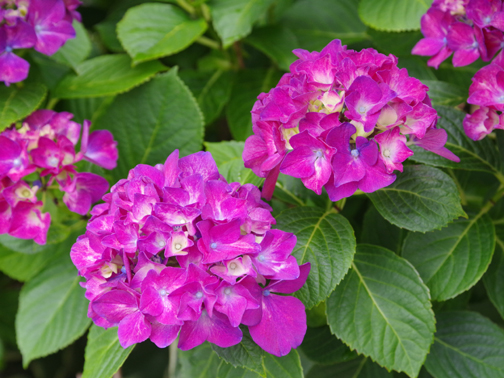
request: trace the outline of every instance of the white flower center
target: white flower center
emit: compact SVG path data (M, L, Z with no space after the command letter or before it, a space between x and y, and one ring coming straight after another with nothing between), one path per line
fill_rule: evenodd
M232 291L231 288L227 287L229 288L224 289L224 294L229 295L230 295Z
M165 289L161 289L157 292L162 296L166 296L167 295L167 291Z
M352 151L351 149L351 153L352 157L356 158L359 157L360 154L358 150L357 149L353 149Z
M175 249L178 250L179 250L183 247L182 246L180 243L176 243L175 245Z
M195 294L196 298L197 298L199 299L203 297L203 293L200 291L199 291Z
M383 152L383 156L389 158L391 154L390 150L389 149L385 149Z

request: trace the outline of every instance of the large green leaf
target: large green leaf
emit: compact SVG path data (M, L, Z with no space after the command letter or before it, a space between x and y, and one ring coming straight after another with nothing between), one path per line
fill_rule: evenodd
M366 212L364 216L363 227L361 235L360 242L374 245L381 246L399 254L402 248L403 242L407 232L406 230L396 227L385 219L382 216L372 205Z
M267 92L278 83L281 76L280 72L273 70L252 69L238 72L232 88L229 102L226 109L226 115L230 131L235 140L243 141L252 134L252 123L250 111L257 100L257 96L262 92Z
M380 31L372 28L368 28L367 33L372 40L374 46L381 52L385 54L392 54L399 57L399 64L402 63L403 56L405 58L411 57L411 51L413 48L423 36L420 31L403 32L403 33ZM410 76L418 77L412 74L408 71Z
M268 26L261 28L255 29L252 34L245 39L245 42L248 43L264 53L277 63L279 68L285 71L289 71L289 67L297 58L291 51L299 47L296 35L294 33L291 29L280 25L276 25L274 26Z
M489 298L499 312L502 318L504 318L504 244L498 238L498 240L492 261L487 271L483 277L483 281Z
M117 327L110 328L106 330L93 324L89 331L85 354L85 360L83 374L81 378L109 378L117 372L133 349L134 345L124 349L119 342L117 332Z
M263 364L266 374L266 378L303 378L303 370L301 364L300 358L296 350L294 348L290 353L282 357L278 357L268 354L264 357Z
M331 334L329 326L325 325L325 326L313 328L308 326L301 348L305 355L311 360L319 364L325 365L329 365L346 361L351 360L357 357L357 354L349 349L343 342Z
M54 92L54 97L62 98L99 97L112 95L128 91L132 88L139 85L148 80L158 72L166 69L166 67L157 61L148 62L132 67L132 62L130 57L125 54L117 54L113 55L104 55L83 62L75 67L76 74L72 73L68 75L59 83Z
M8 87L2 85L0 88L0 131L2 131L13 123L27 116L37 109L44 99L46 95L47 89L45 86L39 83L27 83L19 87L15 85Z
M405 167L403 172L397 175L396 181L391 185L368 195L377 209L383 217L393 224L409 230L425 232L441 228L454 219L466 215L461 206L459 195L456 185L448 175L436 168L412 165Z
M188 89L178 77L176 68L167 73L158 76L149 82L127 93L116 97L104 116L98 119L95 125L95 129L107 129L111 131L118 142L119 159L117 168L112 172L112 176L118 180L127 176L129 169L139 164L152 164L163 163L171 152L178 148L182 156L201 150L203 135L203 123L201 113L192 95Z
M347 219L337 213L332 209L326 212L322 209L309 207L298 207L283 211L277 218L277 228L295 234L297 238L297 243L293 253L300 265L307 262L311 262L311 270L306 283L300 290L296 292L296 296L301 299L307 308L311 308L328 297L345 275L350 267L355 251L355 237L351 226Z
M213 21L213 26L222 40L225 49L235 42L246 36L251 32L253 24L266 13L267 9L273 2L273 0L212 0L209 4Z
M372 362L369 358L365 357L333 365L315 365L311 368L305 378L392 378L392 373Z
M369 245L359 245L350 272L336 289L326 303L328 320L331 331L353 349L370 357L382 366L399 371L403 371L412 377L416 377L428 352L434 336L435 321L431 306L428 288L424 285L415 269L406 260L383 248Z
M233 365L229 364L222 360L219 366L216 374L216 378L264 378L265 376L244 368L240 367L234 367Z
M504 331L489 320L477 313L461 311L462 312L443 312L437 315L437 330L434 343L425 363L427 370L436 378L450 378L454 377L473 378L504 378Z
M74 20L73 25L76 32L76 38L67 40L63 47L59 49L56 53L51 56L51 58L61 63L69 66L75 68L88 57L91 52L92 47L91 42L86 30L81 22Z
M61 101L65 109L66 109L74 115L73 121L77 122L82 124L85 119L89 120L94 123L98 117L104 113L113 100L114 96L109 96L105 97L98 97L80 98L65 100Z
M482 171L493 173L499 172L501 168L501 162L497 151L494 145L490 139L486 138L480 141L473 141L466 136L462 124L465 114L455 109L440 106L436 108L441 117L438 122L438 126L446 130L448 137L446 147L458 156L461 161L457 163L435 154L413 146L414 154L410 159L430 165L448 168Z
M245 368L261 375L265 375L265 369L263 365L263 358L266 354L252 339L249 333L245 331L241 342L234 346L226 348L221 348L213 344L211 344L212 349L225 361L235 367Z
M59 261L50 266L25 284L20 293L19 308L16 318L16 331L17 343L22 354L24 367L28 366L29 362L36 358L48 355L68 345L84 333L89 326L90 320L87 315L88 300L84 297L85 289L78 284L81 280L68 256L63 256Z
M195 19L191 19L186 13L176 6L168 4L163 4L147 3L129 9L122 20L117 25L117 33L118 37L125 49L132 58L134 64L158 58L176 53L183 50L190 45L206 31L207 27L207 23L203 18Z
M412 263L419 273L424 283L429 287L433 300L443 301L454 297L467 290L478 282L488 267L492 258L495 244L495 231L490 217L486 214L480 214L469 219L459 220L440 230L427 233L411 233L406 237L403 248L402 256Z
M429 87L428 94L434 106L454 106L465 103L467 97L467 93L457 86L453 84L441 81L431 80L422 80L422 83Z
M68 255L70 248L74 243L78 235L82 233L80 229L71 234L67 239L59 243L53 244L46 244L42 250L35 254L28 254L22 251L13 250L4 245L0 245L0 271L12 278L19 281L28 281L48 265L59 259L64 255ZM22 240L20 239L11 238L17 240Z
M211 153L219 169L220 174L224 176L228 182L238 182L241 184L251 183L257 186L261 185L262 179L256 176L251 170L244 167L242 156L244 146L244 142L228 141L224 141L216 143L206 142L205 143L206 150Z
M240 367L236 367L223 361L219 365L217 373L217 378L304 378L303 371L298 353L293 349L288 355L281 357L276 357L272 355L266 354L262 361L262 367L264 370L262 374Z
M218 118L230 97L232 85L232 79L233 75L231 71L218 70L211 72L206 72L191 70L184 70L179 73L181 78L191 90L195 97L204 115L206 125L210 124Z
M367 39L366 27L359 18L357 10L358 2L354 0L317 0L316 4L311 0L301 0L292 5L283 16L282 23L293 31L297 38L300 48L319 51L330 42L335 39L341 39L343 44L348 44Z
M364 23L378 30L392 31L396 31L416 30L420 28L420 18L430 7L432 0L361 0L359 6L359 15Z
M177 373L177 378L206 378L215 376L221 360L213 350L208 342L206 342L201 345L188 351L184 351L178 350L178 360L180 363L180 368Z

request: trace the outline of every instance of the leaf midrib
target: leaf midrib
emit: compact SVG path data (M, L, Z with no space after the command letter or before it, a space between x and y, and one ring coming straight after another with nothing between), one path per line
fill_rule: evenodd
M401 338L399 336L396 331L389 322L388 319L383 312L378 304L375 300L373 295L371 291L366 284L364 278L360 273L353 261L351 265L353 269L359 278L359 280L362 284L376 308L382 316L387 325L388 325L395 335L404 353L407 358L411 371L415 371L412 365L410 356L405 348Z

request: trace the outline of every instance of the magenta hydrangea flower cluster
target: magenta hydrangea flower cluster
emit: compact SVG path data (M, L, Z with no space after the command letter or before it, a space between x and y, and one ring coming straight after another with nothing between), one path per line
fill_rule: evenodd
M473 82L469 89L469 97L467 102L474 105L472 114L467 114L464 119L463 124L465 133L474 140L480 140L490 133L495 129L504 129L504 116L501 111L504 111L504 55L502 51L490 64L484 67L477 72L472 79Z
M339 40L334 40L319 53L298 49L293 52L300 58L291 65L290 70L270 92L260 94L252 110L253 135L246 140L243 155L245 166L252 169L256 175L266 178L263 188L263 197L270 199L280 172L301 179L305 186L320 195L324 186L333 202L352 195L358 189L369 193L391 184L395 179L394 171L403 169L402 163L414 152L407 146L416 145L452 160L460 160L444 146L448 137L445 130L436 128L438 114L432 107L427 92L428 88L418 80L408 76L407 70L397 68L397 59L394 55L385 56L372 49L365 49L359 52L347 49Z
M71 211L83 215L87 214L92 204L98 201L106 192L109 186L105 179L93 173L77 172L75 164L83 159L112 170L116 165L118 155L115 142L111 133L105 130L97 130L89 134L90 121L84 121L80 152L74 152L79 139L82 125L72 121L73 114L65 112L57 113L51 110L38 110L25 119L20 129L13 125L0 134L0 234L5 234L24 239L32 239L39 244L45 244L51 220L49 213L41 213L44 203L37 198L37 191L44 190L56 181L60 190L64 192L63 201Z
M26 79L29 69L29 63L14 53L13 50L32 48L45 55L52 55L70 38L74 38L76 34L72 24L73 19L81 20L80 15L75 9L81 4L81 0L0 0L0 80L7 85Z
M179 336L178 347L185 351L208 341L222 347L231 347L242 340L240 324L247 326L254 341L269 353L281 356L300 345L306 330L306 318L304 306L298 298L280 295L296 292L304 283L310 270L309 264L299 265L291 253L296 243L295 235L271 228L275 222L270 206L261 200L259 190L251 184L228 183L220 174L210 152L201 152L180 158L176 149L162 166L138 165L130 171L127 179L120 180L102 199L106 202L95 206L85 234L79 237L71 251L71 259L85 279L86 296L90 301L88 316L100 327L118 326L119 343L125 348L150 338L158 347L167 347Z
M428 61L428 65L436 68L453 53L453 65L457 67L471 64L480 57L484 61L490 61L503 45L504 41L504 12L502 8L502 0L435 0L425 15L421 18L421 30L425 38L421 39L412 50L412 54L433 57Z

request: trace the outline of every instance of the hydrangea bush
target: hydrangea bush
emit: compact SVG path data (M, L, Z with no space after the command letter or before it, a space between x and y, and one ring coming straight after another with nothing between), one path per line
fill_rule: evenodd
M504 237L504 134L502 121L504 108L504 8L501 0L315 0L175 0L0 0L0 353L1 377L162 378L202 377L297 378L305 377L372 378L500 378L504 371Z

